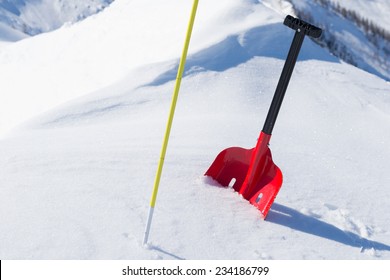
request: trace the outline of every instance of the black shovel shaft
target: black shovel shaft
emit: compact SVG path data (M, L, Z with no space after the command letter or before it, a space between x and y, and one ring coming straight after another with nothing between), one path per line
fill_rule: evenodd
M295 65L305 36L306 35L317 38L321 35L322 31L321 29L301 20L294 18L291 16L287 16L284 21L284 24L293 29L296 30L289 52L280 77L267 117L262 131L267 134L271 135L286 91Z

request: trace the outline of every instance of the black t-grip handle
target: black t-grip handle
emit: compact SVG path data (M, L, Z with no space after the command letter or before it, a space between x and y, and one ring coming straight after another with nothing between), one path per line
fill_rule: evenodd
M320 37L322 33L321 29L310 24L306 22L288 15L285 19L284 22L285 25L295 30L295 34L286 60L283 69L269 110L266 119L264 126L262 131L267 134L271 135L286 91L295 65L303 42L306 34L311 37L316 38Z
M322 35L322 31L321 29L302 20L294 17L290 15L287 15L284 21L284 25L285 25L295 30L300 32L303 31L305 35L307 35L314 38L318 38Z

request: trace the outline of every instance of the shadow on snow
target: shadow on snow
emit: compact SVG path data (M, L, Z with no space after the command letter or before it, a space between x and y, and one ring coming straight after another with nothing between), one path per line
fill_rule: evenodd
M390 246L385 244L364 238L354 233L340 229L333 225L310 216L301 213L291 208L275 203L274 203L268 215L267 221L294 229L306 233L320 237L350 246L358 248L362 251L370 249L385 251L390 251Z

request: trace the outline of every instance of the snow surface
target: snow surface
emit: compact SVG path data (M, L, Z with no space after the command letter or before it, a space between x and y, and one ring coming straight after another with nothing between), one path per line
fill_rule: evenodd
M362 0L358 1L354 0L332 0L332 2L340 4L341 6L354 11L358 13L365 18L367 18L383 28L390 31L389 5L389 0Z
M335 12L331 6L336 5L334 1L330 0L325 1L283 0L263 0L264 4L277 11L286 14L301 14L306 16L305 20L312 18L313 23L318 25L324 29L322 44L327 45L333 53L344 61L387 80L390 81L390 41L380 37L376 37L370 32L365 31L364 28L360 27L352 20L344 17L339 12ZM355 12L359 17L370 20L374 25L382 28L390 33L389 25L383 24L389 20L390 5L390 1L373 0L369 1L363 0L356 0L354 1L338 1L341 7L349 9Z
M0 143L0 259L390 259L389 187L390 83L339 61L308 39L304 43L274 131L270 147L275 161L284 173L283 186L266 220L260 219L258 211L232 190L219 187L203 174L220 151L230 146L253 147L262 126L294 32L281 24L284 17L257 1L246 0L200 1L185 75L183 79L150 236L150 247L144 248L142 241L152 188L179 58L192 1L156 0L116 0L102 12L74 25L0 47L0 114L2 136Z
M84 1L75 0L0 0L0 22L12 28L14 32L21 32L30 35L35 35L43 32L47 32L61 27L64 23L71 22L69 23L76 22L100 11L114 0L82 0ZM0 35L0 40L8 40Z

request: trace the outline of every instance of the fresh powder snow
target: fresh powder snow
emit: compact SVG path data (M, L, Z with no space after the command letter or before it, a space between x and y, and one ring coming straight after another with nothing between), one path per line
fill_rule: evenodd
M54 31L21 40L3 42L0 46L0 259L360 259L377 260L390 259L389 187L390 137L390 84L379 77L342 62L309 39L305 40L274 130L270 146L274 161L282 170L285 181L265 221L261 219L258 210L231 189L221 187L203 175L220 151L231 146L254 147L261 129L294 34L292 30L282 24L285 14L274 10L260 1L246 0L200 1L162 177L148 247L142 245L152 187L192 1L156 0L116 0L101 12L80 22L66 25Z

